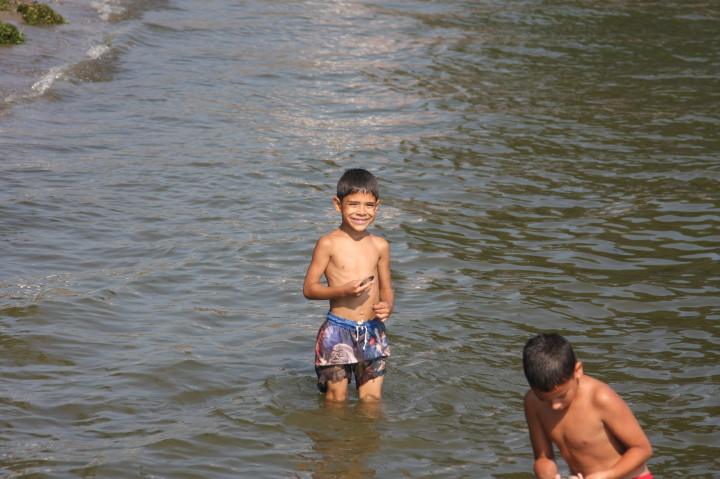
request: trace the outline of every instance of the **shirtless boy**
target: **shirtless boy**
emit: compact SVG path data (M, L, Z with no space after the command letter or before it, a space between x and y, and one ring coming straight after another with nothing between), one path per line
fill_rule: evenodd
M390 274L390 249L387 241L366 231L374 219L380 203L378 182L372 174L362 169L350 169L345 172L337 184L337 196L333 198L335 210L342 215L340 227L318 240L304 281L303 294L309 300L329 300L330 310L318 333L315 362L319 388L329 400L342 401L347 400L349 383L354 375L360 399L380 399L387 358L390 354L385 333L385 322L393 311L394 299ZM320 283L324 274L328 285Z
M552 443L556 445L572 472L582 479L653 479L645 463L652 454L651 444L628 406L610 386L584 374L582 364L577 361L571 346L567 340L558 334L540 334L530 339L525 346L523 356L524 373L531 387L524 397L525 414L535 459L534 472L538 479L561 479L554 458Z

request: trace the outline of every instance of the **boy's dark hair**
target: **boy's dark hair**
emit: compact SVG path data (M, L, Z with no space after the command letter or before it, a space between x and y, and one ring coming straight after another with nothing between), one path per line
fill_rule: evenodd
M376 177L371 173L366 170L358 168L346 170L338 182L337 187L337 197L341 200L348 195L360 192L366 192L372 194L376 199L379 199L379 186Z
M575 354L569 342L562 336L556 333L538 335L528 340L524 348L523 357L523 367L526 378L531 388L544 392L549 392L572 378L575 370L575 366L577 362Z

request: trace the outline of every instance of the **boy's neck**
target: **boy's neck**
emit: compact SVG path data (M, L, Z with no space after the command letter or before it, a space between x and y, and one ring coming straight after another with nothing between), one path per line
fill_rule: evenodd
M350 227L343 223L338 229L342 232L348 235L351 239L356 240L360 240L370 235L370 233L366 230L361 231L359 232Z

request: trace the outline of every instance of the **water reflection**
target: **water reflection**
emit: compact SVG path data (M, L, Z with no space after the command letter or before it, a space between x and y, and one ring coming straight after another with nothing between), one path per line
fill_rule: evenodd
M381 434L376 426L385 423L384 406L381 401L360 401L353 403L338 403L325 400L317 410L297 410L289 416L286 422L293 427L299 428L311 439L314 456L296 465L298 471L310 471L314 479L344 478L351 479L375 477L376 471L372 463L379 460Z

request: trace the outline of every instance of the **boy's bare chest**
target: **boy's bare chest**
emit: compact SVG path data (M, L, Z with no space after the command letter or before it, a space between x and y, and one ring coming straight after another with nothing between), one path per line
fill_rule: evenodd
M354 270L362 267L367 264L376 264L379 256L377 249L372 242L368 240L358 242L344 241L336 244L331 254L331 262L333 266L341 270Z
M590 447L606 438L606 433L604 425L601 420L597 415L580 410L575 412L569 411L557 420L552 420L544 421L543 426L551 440L562 449L566 448L575 450Z
M344 282L376 274L378 257L365 254L344 254L332 257L325 274L329 277L334 277L339 281Z

